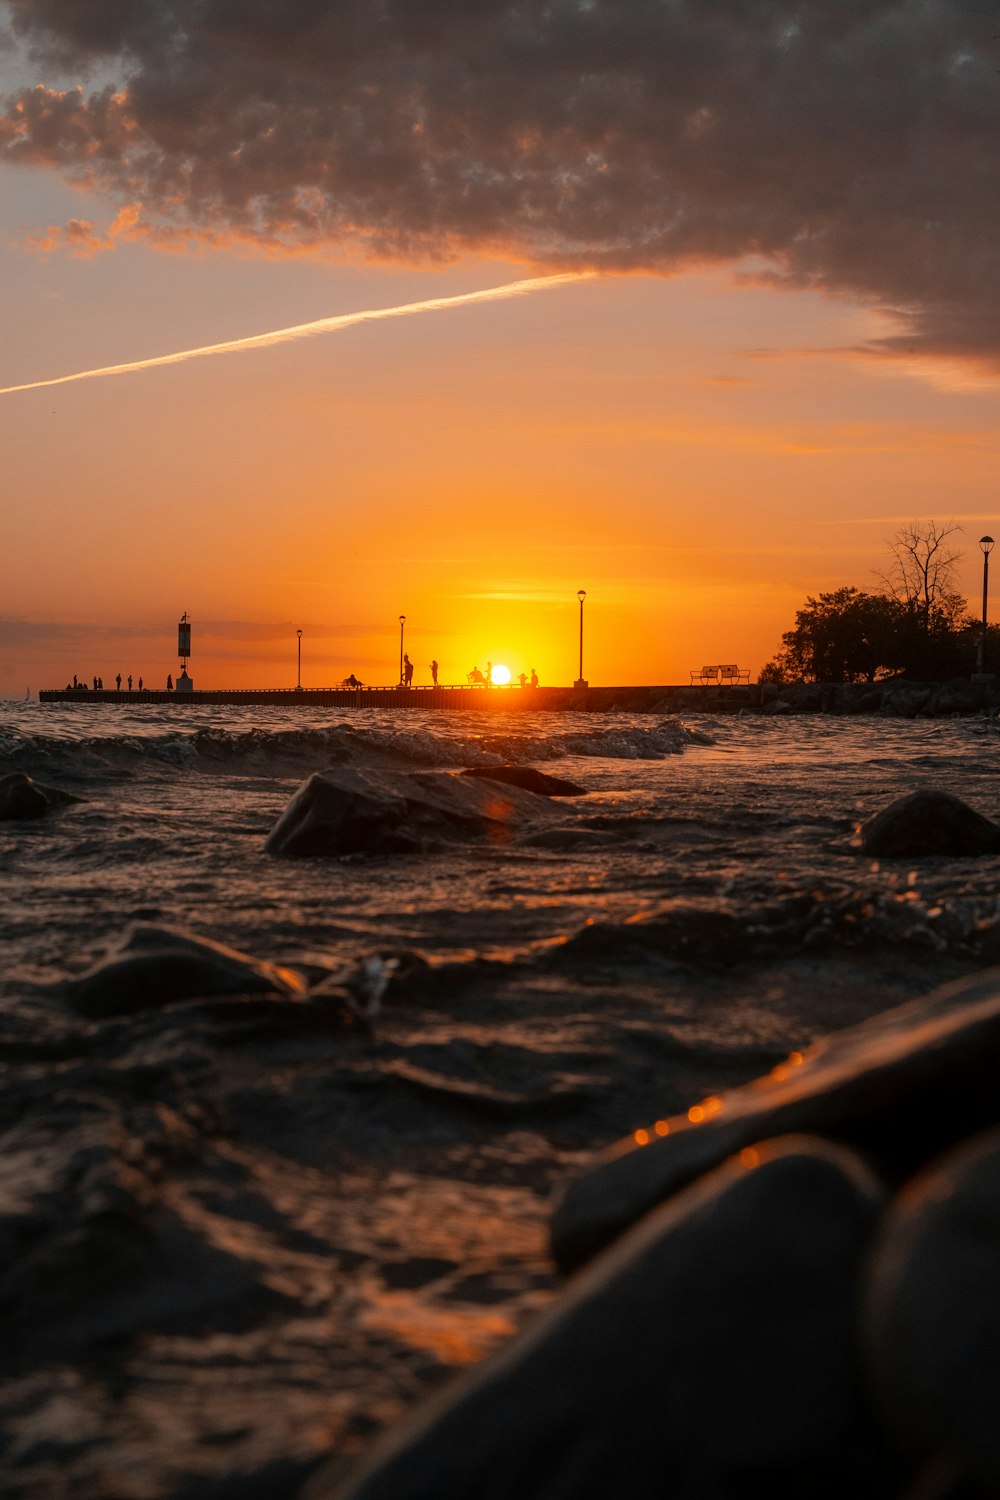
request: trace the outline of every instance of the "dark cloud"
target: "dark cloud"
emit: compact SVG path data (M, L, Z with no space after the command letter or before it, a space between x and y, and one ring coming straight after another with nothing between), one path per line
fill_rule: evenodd
M161 228L303 245L360 245L377 256L440 257L483 248L545 265L669 270L692 262L760 257L780 282L859 297L899 316L899 351L956 354L1000 362L1000 29L994 0L427 0L108 0L9 0L13 30L43 66L121 77L120 87L65 92L39 86L9 100L0 124L0 148L9 160L62 167L123 202L141 202L143 215Z

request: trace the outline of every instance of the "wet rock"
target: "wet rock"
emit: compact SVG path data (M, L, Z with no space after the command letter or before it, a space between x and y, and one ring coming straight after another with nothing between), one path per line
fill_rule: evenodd
M910 1182L893 1202L881 1226L868 1280L863 1332L874 1387L889 1424L912 1455L956 1470L983 1494L1000 1494L1000 1357L1000 1131L995 1130L963 1144Z
M498 781L505 784L514 785L543 796L575 796L586 795L586 789L566 779L550 775L530 766L504 765L466 768L461 774L467 777Z
M958 982L823 1039L753 1083L694 1105L686 1115L657 1121L616 1146L595 1167L566 1187L552 1217L552 1245L557 1260L565 1270L580 1264L653 1207L741 1148L782 1133L799 1132L826 1136L851 1145L872 1158L889 1179L899 1182L956 1140L1000 1121L996 1077L1000 1062L1000 976L996 974Z
M957 857L982 855L1000 852L1000 827L976 812L960 799L947 792L923 790L899 799L864 823L859 830L856 842L864 854L881 858L910 858L939 855Z
M26 774L18 772L0 778L0 820L30 820L44 816L50 807L80 801L76 797L59 789L46 786L36 782Z
M397 773L336 767L314 775L299 789L267 838L265 848L269 853L287 856L332 856L421 852L452 842L480 841L509 843L521 828L532 829L551 812L549 800L515 786L504 787L451 773Z
M468 1500L472 1496L524 1500L604 1500L613 1495L638 1500L741 1500L748 1495L881 1496L887 1492L888 1462L857 1392L851 1318L858 1268L883 1196L877 1182L854 1156L820 1142L773 1142L728 1163L648 1218L572 1285L562 1299L527 1332L481 1366L381 1449L344 1491L323 1470L306 1486L304 1500Z
M674 907L624 923L592 922L551 952L551 962L558 967L629 963L659 957L688 963L724 966L745 961L748 953L748 923L720 909L678 904Z
M92 1018L129 1014L178 1001L230 995L278 994L293 998L305 994L305 981L296 971L256 959L226 946L170 926L135 924L129 928L116 948L87 971L64 982L58 989L79 1013Z

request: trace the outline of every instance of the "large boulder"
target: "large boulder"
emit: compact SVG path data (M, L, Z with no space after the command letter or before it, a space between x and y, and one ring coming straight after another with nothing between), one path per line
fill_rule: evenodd
M168 925L134 924L108 954L88 970L63 982L57 989L79 1013L91 1018L130 1014L179 1001L233 995L281 995L292 998L305 995L306 980L295 971L260 960L216 942Z
M941 791L921 790L899 799L861 825L855 842L864 854L880 858L914 858L939 855L957 857L986 855L1000 852L1000 827L975 811L955 795Z
M967 1142L920 1174L896 1197L882 1223L868 1281L863 1331L873 1386L890 1427L913 1458L950 1469L983 1494L1000 1494L1000 1205L1000 1131L994 1130Z
M400 773L337 767L313 775L298 791L267 837L265 848L269 853L287 856L332 856L421 852L452 842L482 841L507 844L521 831L530 832L552 815L549 799L521 789L450 773Z
M81 800L67 792L40 784L24 773L16 772L0 778L0 821L20 821L36 819L45 815L52 806L75 802Z
M795 1052L769 1076L693 1106L686 1116L663 1119L639 1129L565 1189L552 1218L552 1240L555 1257L566 1270L579 1264L662 1201L740 1149L777 1135L800 1132L834 1138L873 1157L891 1180L901 1181L934 1155L962 1137L1000 1121L1000 1096L995 1085L1000 1062L1000 971L961 981L821 1040L802 1053Z
M378 1450L346 1490L337 1489L336 1472L320 1471L306 1487L304 1500L540 1500L706 1500L742 1500L751 1495L837 1500L885 1495L890 1474L882 1443L863 1407L856 1376L852 1315L861 1260L883 1197L879 1185L855 1156L820 1142L773 1142L735 1159L653 1214L576 1281L534 1326L439 1399Z
M550 775L530 766L504 764L500 765L468 767L461 772L462 776L496 781L509 785L514 785L543 796L577 796L586 794L586 789L567 779Z

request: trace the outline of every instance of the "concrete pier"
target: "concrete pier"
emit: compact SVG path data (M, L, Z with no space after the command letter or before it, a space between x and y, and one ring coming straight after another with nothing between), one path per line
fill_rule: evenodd
M239 706L403 710L423 710L631 712L671 713L681 711L731 712L760 706L760 688L755 684L703 686L622 686L577 688L549 686L522 689L519 685L486 688L478 686L324 688L308 689L221 689L184 692L157 690L129 691L78 689L44 690L39 693L39 702L90 706L117 705L135 707L146 705L167 706L182 713L191 706Z

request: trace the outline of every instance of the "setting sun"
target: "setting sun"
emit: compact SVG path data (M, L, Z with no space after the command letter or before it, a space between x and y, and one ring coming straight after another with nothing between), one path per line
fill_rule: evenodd
M509 668L504 665L496 665L492 667L491 676L491 680L494 685L505 685L509 683L511 678L511 674Z

